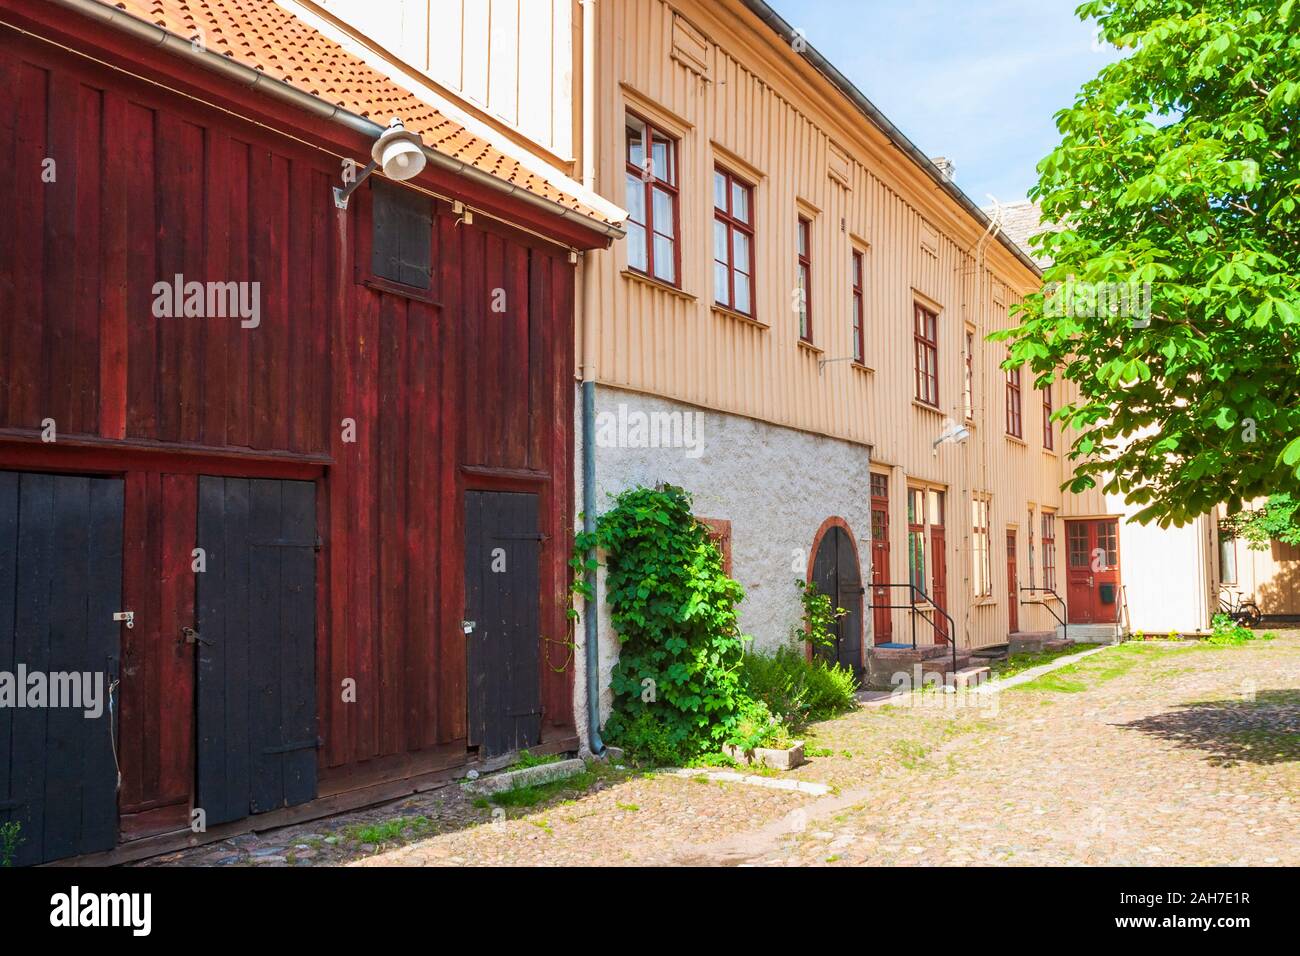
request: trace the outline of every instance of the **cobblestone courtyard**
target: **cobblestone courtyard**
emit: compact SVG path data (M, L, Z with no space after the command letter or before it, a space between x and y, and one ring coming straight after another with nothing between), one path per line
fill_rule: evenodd
M1113 647L990 698L963 699L964 706L869 707L813 728L810 763L782 777L828 785L824 796L602 765L572 783L502 807L468 795L455 785L372 810L176 853L144 864L305 865L639 865L643 864L880 865L991 864L1300 865L1300 632L1288 631L1275 641L1228 647L1132 643Z

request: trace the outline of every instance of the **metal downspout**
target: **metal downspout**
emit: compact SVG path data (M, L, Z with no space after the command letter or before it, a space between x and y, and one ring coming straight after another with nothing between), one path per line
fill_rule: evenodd
M592 287L594 269L590 252L583 255L581 292L582 312L582 466L584 531L590 535L596 531L595 353L593 333L596 312ZM589 749L598 756L606 750L600 731L599 631L598 624L599 597L597 593L598 575L594 567L597 555L594 547L587 551L584 578L588 597L585 602L583 618ZM594 88L596 11L595 0L582 0L582 150L583 186L594 191L595 169L595 92Z

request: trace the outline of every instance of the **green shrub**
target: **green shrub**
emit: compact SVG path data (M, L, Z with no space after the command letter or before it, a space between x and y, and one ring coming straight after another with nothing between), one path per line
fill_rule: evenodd
M690 494L672 485L652 489L637 487L617 495L613 507L598 518L595 535L579 534L576 544L579 554L594 546L605 551L607 596L611 609L611 623L621 638L620 658L612 673L613 711L604 731L610 741L662 763L683 763L702 753L717 751L733 730L744 701L738 676L745 638L739 631L736 606L744 596L743 587L723 572L722 556L692 512ZM572 562L577 571L589 568L580 556ZM585 585L579 582L575 589L585 594Z
M0 867L10 867L20 845L25 842L25 838L21 836L21 823L17 821L11 821L0 825Z
M766 746L778 747L787 746L789 739L789 728L779 720L764 701L757 699L746 699L742 704L733 727L728 734L726 742L747 751Z
M829 718L854 708L858 683L850 668L815 657L809 662L802 648L795 644L779 647L773 654L749 653L744 656L741 674L742 684L749 694L765 703L779 722L795 730L805 727L808 723Z
M605 727L606 738L622 747L640 760L659 766L672 766L683 762L679 736L674 734L666 721L662 720L658 714L648 709L644 709L633 717L616 721L612 717Z
M1213 645L1226 646L1241 645L1256 640L1273 640L1277 636L1270 631L1260 635L1234 621L1229 615L1220 613L1215 615L1212 620L1212 633L1204 642Z

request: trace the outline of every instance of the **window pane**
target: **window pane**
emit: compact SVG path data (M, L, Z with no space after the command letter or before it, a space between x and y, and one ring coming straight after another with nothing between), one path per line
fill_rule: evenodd
M929 520L932 525L944 525L944 493L941 491L932 490L928 492L929 514Z
M715 170L714 183L714 196L715 208L723 211L727 211L727 182L726 178L722 173Z
M808 256L808 225L807 220L799 219L797 229L797 244L799 256Z
M742 222L749 223L750 219L750 208L748 188L738 183L732 182L732 207L731 212L734 217Z
M639 179L631 174L626 174L626 204L629 214L629 219L633 222L645 224L645 191L644 186Z
M1230 584L1235 584L1237 580L1236 547L1235 538L1220 534L1220 577L1221 583Z
M670 237L675 237L675 227L673 205L673 200L671 194L662 189L656 187L653 191L653 204L654 226L655 231Z
M723 264L715 262L714 267L714 278L715 300L718 303L724 305L730 305L728 282L728 268Z
M673 159L672 141L656 133L652 138L653 173L659 179L672 184L676 184L676 177Z
M654 244L654 275L659 278L671 282L675 282L675 254L673 241L656 233L653 240Z
M854 286L862 286L862 274L863 258L860 253L854 253L852 257L853 279Z
M630 268L646 271L647 265L646 236L644 228L638 224L629 222L627 226L628 232L625 243L628 251L628 263Z
M748 314L752 312L751 300L750 276L737 271L734 278L735 292L735 309Z
M645 158L644 149L644 124L633 117L628 116L626 124L627 150L627 159L630 164L639 168L643 166Z
M734 264L736 269L747 273L752 271L750 264L750 240L748 236L736 230L733 234L734 238L735 256Z
M726 224L715 220L714 225L714 232L713 255L714 259L727 265L730 261L728 245L728 230Z

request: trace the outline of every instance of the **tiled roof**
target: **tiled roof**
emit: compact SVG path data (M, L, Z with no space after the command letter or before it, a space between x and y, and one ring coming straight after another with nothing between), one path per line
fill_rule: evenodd
M1036 203L1028 199L999 206L1002 216L1001 231L1019 245L1042 269L1052 264L1052 259L1035 252L1031 247L1029 238L1049 228L1043 225L1041 218L1041 210ZM986 209L986 214L993 215L994 209Z
M190 41L197 36L208 49L385 127L393 116L401 117L407 129L419 133L428 147L473 166L493 176L594 219L606 222L614 221L521 164L440 111L435 104L422 100L271 0L113 0L111 5Z

